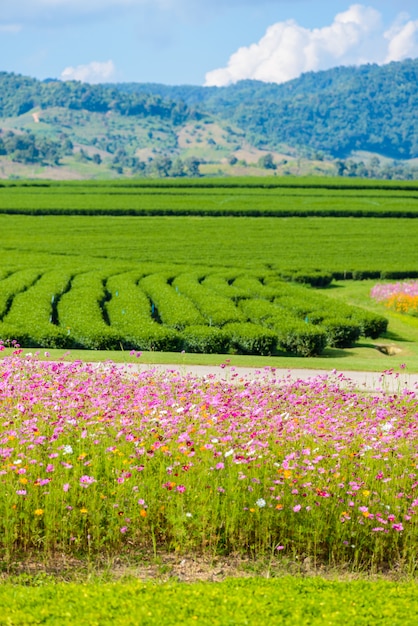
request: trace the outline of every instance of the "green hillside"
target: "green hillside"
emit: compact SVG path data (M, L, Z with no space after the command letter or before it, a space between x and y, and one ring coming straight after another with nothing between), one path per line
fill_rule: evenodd
M154 84L91 85L79 82L43 81L7 73L0 73L0 177L89 178L104 178L125 176L172 177L207 175L258 175L274 171L279 175L336 175L396 179L416 179L418 175L418 135L415 113L418 102L418 60L409 60L382 66L342 67L320 72L312 72L280 85L245 80L228 87L169 86Z

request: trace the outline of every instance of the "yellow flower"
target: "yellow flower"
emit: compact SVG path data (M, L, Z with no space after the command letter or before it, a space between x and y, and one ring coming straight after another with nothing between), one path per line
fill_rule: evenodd
M368 490L363 490L362 492L363 496L368 497L370 495L370 491Z
M26 477L22 477L19 479L19 483L23 484L27 484L28 483L28 479Z
M34 512L34 514L37 516L42 516L44 512L43 509L38 508L38 510L37 508Z
M146 510L142 509L141 508L140 515L140 516L144 518L148 515L147 514Z
M85 514L89 511L84 507L83 506L80 510L80 513Z

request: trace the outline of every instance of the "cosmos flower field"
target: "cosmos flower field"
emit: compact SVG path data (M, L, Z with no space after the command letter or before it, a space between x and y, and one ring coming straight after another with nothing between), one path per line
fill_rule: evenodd
M376 284L371 291L371 297L379 302L384 302L387 307L397 312L414 315L418 315L418 281L405 281L404 282Z
M273 368L262 370L252 379L241 378L236 370L224 367L225 379L195 377L176 371L162 374L155 371L140 372L134 367L119 368L110 362L102 365L42 361L17 349L13 355L0 359L0 547L3 559L30 558L35 554L110 555L140 551L214 554L269 555L275 558L313 558L315 563L371 568L401 567L414 572L418 542L418 390L401 388L396 394L381 390L371 394L347 387L341 374L323 374L306 381L278 378Z

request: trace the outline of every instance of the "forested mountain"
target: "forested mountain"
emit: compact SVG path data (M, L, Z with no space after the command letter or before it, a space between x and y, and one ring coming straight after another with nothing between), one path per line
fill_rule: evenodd
M199 163L247 166L246 157L264 167L284 166L280 173L290 173L287 154L293 158L326 161L336 172L351 175L371 175L370 171L349 160L357 152L373 153L377 159L405 162L418 157L418 59L380 66L342 67L320 72L307 73L296 79L280 85L248 80L226 87L173 86L131 83L94 85L50 79L43 81L7 73L0 73L0 159L27 164L58 167L73 160L103 169L104 165L117 173L148 174L167 176L197 173Z
M152 94L185 102L188 106L196 107L201 111L227 119L246 131L246 136L260 147L276 149L283 143L297 148L319 150L335 157L346 157L354 150L370 150L392 158L403 159L418 157L418 59L383 65L366 65L359 67L339 67L326 71L305 73L300 77L280 85L263 83L258 81L243 81L228 87L173 87L151 84L123 84L114 86L124 93Z

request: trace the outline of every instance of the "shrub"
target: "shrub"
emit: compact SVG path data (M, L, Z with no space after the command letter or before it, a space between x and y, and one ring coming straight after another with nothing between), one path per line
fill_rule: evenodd
M224 325L223 330L230 340L232 347L244 354L267 355L274 353L277 343L277 334L273 331L267 328L250 323L246 323L238 324L233 323Z
M345 348L352 347L359 338L361 333L360 325L351 320L333 318L329 319L324 319L322 322L321 327L325 330L327 342L329 346L340 348Z
M196 325L187 327L182 334L182 347L186 352L207 353L227 353L229 348L229 342L228 335L221 329L214 327Z
M388 319L383 316L359 309L353 316L352 319L359 323L361 335L375 339L382 335L387 331L388 323Z
M327 343L327 337L325 331L319 327L308 324L298 321L291 320L287 321L278 320L273 327L278 335L278 347L283 350L301 356L306 357L318 355L322 353Z

